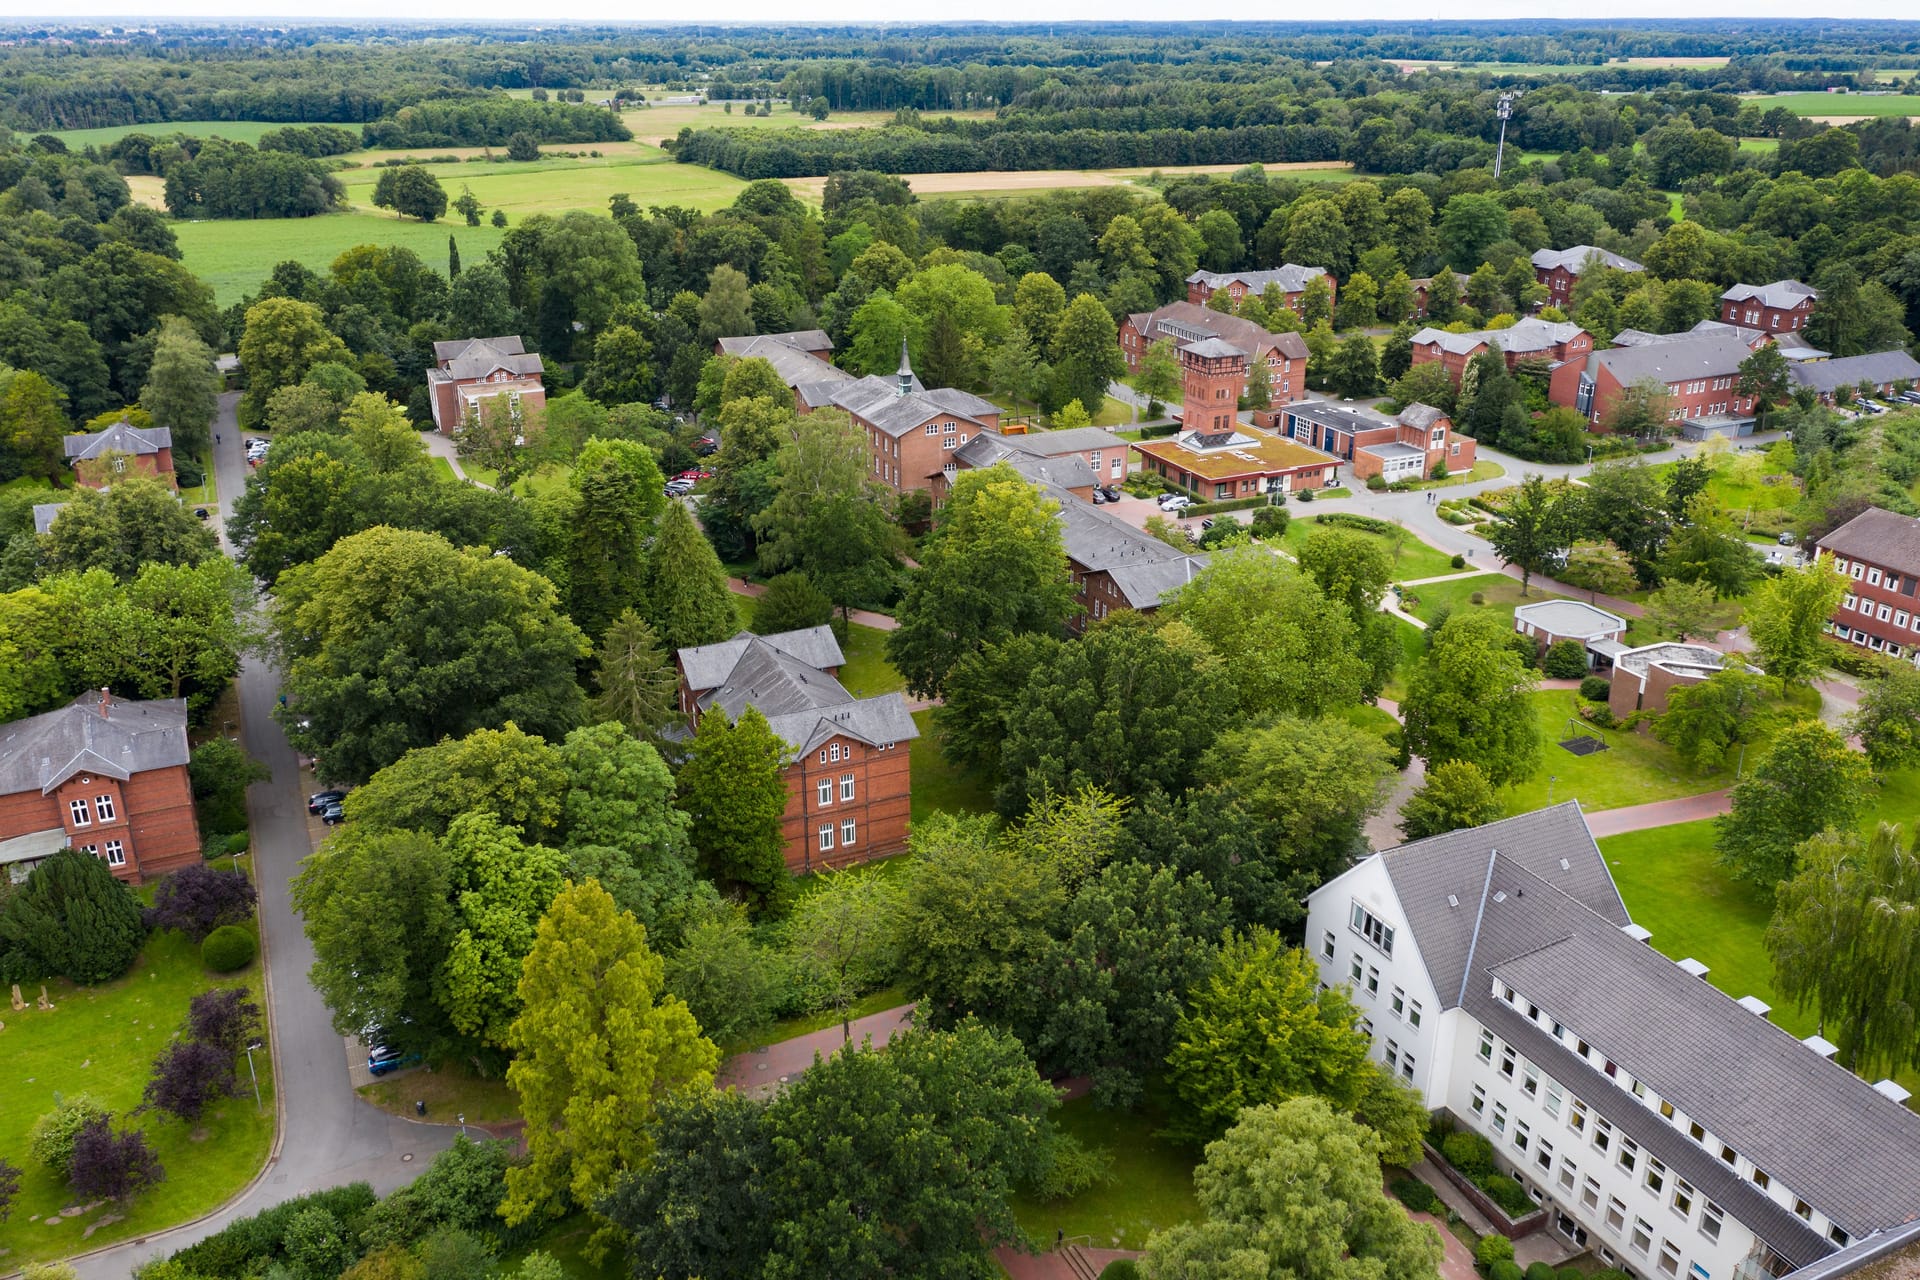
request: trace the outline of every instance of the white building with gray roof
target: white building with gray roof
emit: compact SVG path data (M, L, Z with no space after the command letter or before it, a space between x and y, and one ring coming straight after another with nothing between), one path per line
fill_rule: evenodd
M1900 1228L1920 1215L1920 1122L1891 1080L1872 1085L1833 1061L1831 1044L1800 1040L1768 1020L1766 1004L1721 993L1697 961L1672 962L1649 945L1650 932L1633 922L1576 802L1378 852L1312 892L1305 940L1326 982L1351 986L1375 1059L1494 1147L1497 1165L1546 1210L1548 1231L1643 1280L1759 1280L1819 1263L1855 1241Z

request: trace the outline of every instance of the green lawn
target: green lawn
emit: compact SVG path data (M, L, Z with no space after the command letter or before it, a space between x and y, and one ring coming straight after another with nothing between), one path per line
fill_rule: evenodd
M1575 714L1576 697L1572 691L1542 690L1531 695L1542 742L1541 764L1533 777L1502 789L1501 798L1507 815L1525 813L1546 805L1576 798L1590 812L1703 793L1732 784L1732 765L1714 774L1699 775L1685 767L1672 747L1643 732L1602 729L1582 721L1578 731L1604 740L1611 749L1582 757L1562 749L1556 744L1569 736L1568 719Z
M43 1013L31 1005L39 984L22 984L30 1006L19 1013L0 1005L0 1083L9 1101L0 1111L0 1153L24 1168L20 1192L0 1230L0 1258L10 1267L151 1233L210 1211L241 1189L263 1165L273 1137L274 1117L270 1055L254 1054L265 1108L257 1112L243 1063L244 1096L217 1103L196 1128L154 1113L134 1117L131 1123L144 1131L167 1173L165 1181L135 1199L120 1221L103 1211L54 1219L49 1216L71 1203L71 1193L50 1172L26 1158L27 1135L35 1119L63 1096L87 1093L122 1118L139 1103L152 1060L182 1025L191 996L215 986L259 984L258 963L245 973L216 981L200 964L196 945L178 933L155 934L125 977L89 989L58 980L45 985L55 1010Z
M499 242L504 232L489 225L469 229L463 223L402 221L384 213L350 212L300 219L212 220L170 223L182 252L185 267L214 286L217 303L223 308L258 290L261 282L277 263L293 259L324 275L342 251L366 243L403 246L416 252L429 267L445 272L449 234L457 238L463 262L479 262Z
M442 456L436 455L430 457L430 462L435 472L442 480L451 481L457 481L461 478L455 471L450 460Z
M1740 138L1737 150L1758 153L1765 153L1769 154L1777 151L1779 146L1779 140L1775 138Z
M553 1257L569 1280L625 1280L627 1273L622 1253L619 1249L608 1250L605 1258L597 1265L586 1257L590 1242L596 1231L595 1223L582 1212L564 1219L543 1233L536 1242L500 1258L499 1275L511 1275L527 1255L537 1250Z
M1060 1129L1093 1149L1105 1151L1111 1158L1112 1181L1064 1201L1042 1201L1024 1193L1014 1196L1013 1207L1020 1226L1037 1244L1049 1249L1058 1230L1068 1237L1090 1237L1093 1248L1143 1248L1150 1234L1199 1216L1199 1209L1192 1185L1192 1172L1200 1153L1156 1134L1165 1120L1149 1110L1120 1111L1097 1108L1089 1097L1066 1102L1055 1115Z
M858 698L905 690L905 680L886 659L884 648L887 633L874 628L853 624L848 627L848 638L842 648L846 661L840 672L841 683Z
M1469 472L1453 472L1443 479L1418 481L1412 486L1416 489L1425 489L1449 487L1499 478L1506 474L1503 466L1489 460L1477 460Z
M961 770L949 762L941 751L930 708L912 714L921 736L910 743L910 765L912 776L911 820L916 822L936 812L993 813L993 784L991 779Z
M1339 525L1323 525L1315 522L1311 511L1304 507L1295 507L1284 538L1284 550L1296 557L1315 531L1334 528L1365 537L1382 548L1393 563L1392 580L1416 579L1452 572L1450 556L1423 542L1410 532L1403 532L1396 555L1392 537L1385 534L1376 534Z
M370 1103L394 1114L412 1116L416 1099L427 1103L428 1119L450 1124L462 1113L470 1124L508 1123L519 1118L516 1096L503 1078L481 1079L466 1063L451 1061L430 1067L411 1068L381 1078L357 1090Z
M216 503L218 499L216 474L210 456L202 454L195 457L194 461L202 469L205 479L201 486L189 488L184 487L179 490L180 500L189 507Z
M1801 116L1920 116L1920 95L1866 96L1854 93L1832 94L1821 92L1804 92L1758 96L1744 99L1755 103L1763 110L1782 108Z
M232 141L256 144L264 132L290 127L286 122L196 120L54 131L51 135L63 141L73 151L89 146L106 146L129 134L144 133L156 138L180 134L195 138L220 137ZM352 129L357 134L358 130L352 126L341 126Z
M1548 594L1536 586L1530 588L1527 596L1522 598L1520 582L1501 573L1488 572L1479 575L1407 588L1402 598L1402 609L1430 625L1444 608L1451 612L1480 607L1495 612L1511 627L1514 610L1520 603L1534 603L1563 597ZM1473 605L1471 597L1477 593L1483 598L1480 605ZM1450 572L1450 565L1435 572L1442 573Z
M665 152L643 144L625 144L619 152L599 156L551 157L522 162L481 160L424 165L442 184L451 201L469 188L488 212L503 208L514 223L533 213L581 209L606 213L613 194L629 194L642 209L657 203L711 211L730 205L746 184L742 179L703 166L675 163ZM353 205L371 210L372 192L382 169L372 166L342 171L339 176Z

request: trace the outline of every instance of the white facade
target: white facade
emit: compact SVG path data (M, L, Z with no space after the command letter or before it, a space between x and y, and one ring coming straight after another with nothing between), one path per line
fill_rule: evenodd
M1628 1135L1628 1127L1661 1139L1672 1159L1674 1143L1690 1143L1719 1163L1714 1181L1734 1200L1756 1191L1838 1246L1849 1244L1849 1234L1797 1194L1583 1040L1578 1027L1560 1025L1553 1013L1496 977L1490 995L1507 1011L1539 1033L1592 1069L1580 1094L1462 1007L1467 983L1482 984L1472 1003L1485 1010L1486 972L1468 963L1460 991L1436 991L1385 859L1377 853L1315 891L1309 900L1305 945L1318 963L1324 984L1348 986L1372 1041L1371 1056L1422 1092L1429 1108L1441 1108L1492 1143L1499 1165L1549 1212L1549 1227L1572 1248L1589 1248L1604 1261L1646 1280L1748 1280L1791 1270L1748 1226ZM1447 912L1479 938L1480 874L1475 872L1475 891L1446 895ZM1649 1134L1647 1112L1659 1118L1662 1127ZM1489 860L1485 883L1491 892L1495 877ZM1785 1051L1816 1053L1789 1041Z

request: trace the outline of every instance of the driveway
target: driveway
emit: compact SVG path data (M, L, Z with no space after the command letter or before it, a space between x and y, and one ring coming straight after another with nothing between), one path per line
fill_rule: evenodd
M412 1124L368 1106L352 1090L340 1036L332 1029L330 1015L306 977L314 953L290 904L288 882L311 851L296 754L271 716L279 695L278 673L256 657L244 663L239 679L242 733L249 754L273 770L271 779L251 786L248 797L272 1027L272 1050L281 1120L280 1136L263 1175L232 1204L199 1222L85 1256L72 1264L81 1280L124 1280L136 1266L213 1234L230 1223L297 1195L363 1179L382 1194L410 1181L458 1132L457 1128ZM222 395L217 425L216 468L223 517L243 488L247 471L239 432L232 417L237 395Z

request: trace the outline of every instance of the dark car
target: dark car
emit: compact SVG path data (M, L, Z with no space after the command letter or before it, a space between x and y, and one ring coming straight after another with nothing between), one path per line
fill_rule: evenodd
M196 507L193 514L200 520L205 521L210 519L210 511L205 507Z
M1117 487L1109 486L1096 489L1096 492L1104 495L1106 501L1111 503L1120 501L1121 494Z
M319 814L326 808L330 806L339 805L344 799L346 791L337 789L329 789L310 796L308 803L308 810L310 814Z
M712 436L701 436L694 442L693 451L700 456L710 456L718 451L718 443Z
M320 810L319 815L322 821L329 826L337 825L344 821L344 810L340 803L336 802L326 806Z
M1095 505L1102 505L1107 504L1110 500L1103 489L1095 487L1092 492L1092 500Z
M420 1055L413 1053L409 1053L390 1046L378 1045L369 1050L368 1069L370 1074L377 1077L391 1072L420 1060Z

